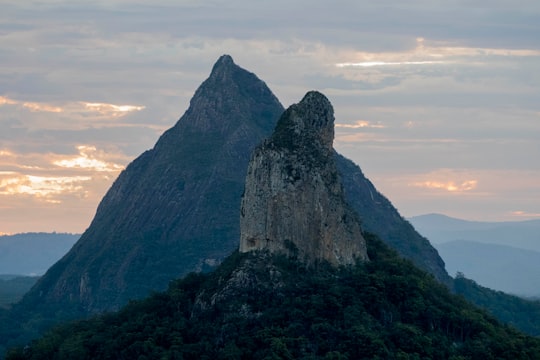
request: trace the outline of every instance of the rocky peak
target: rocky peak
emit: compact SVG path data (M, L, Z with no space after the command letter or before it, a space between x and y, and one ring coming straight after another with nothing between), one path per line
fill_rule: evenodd
M233 58L229 55L225 54L220 57L216 62L213 67L211 72L210 79L214 79L223 81L224 79L225 81L228 75L229 77L231 73L237 65L234 63Z
M254 74L235 64L230 56L224 55L216 62L210 75L196 91L186 112L175 125L162 135L154 148L143 153L123 171L104 197L89 228L67 255L47 272L25 299L29 309L41 304L49 311L49 307L69 305L88 313L115 310L130 299L143 296L153 290L165 290L170 280L197 269L212 267L237 247L239 235L238 216L239 200L242 194L247 166L253 149L271 134L284 109L265 83Z
M293 148L298 148L302 146L307 146L311 148L317 148L330 151L333 149L334 129L334 122L333 107L327 98L322 94L316 91L310 91L304 97L300 103L292 105L287 111L286 115L281 117L272 138L274 143Z
M333 109L325 95L313 91L308 93L300 103L291 106L281 117L271 138L255 150L249 164L241 210L240 226L241 230L240 251L264 250L296 256L302 261L311 264L324 260L336 265L349 265L358 260L367 260L366 246L356 213L345 202L342 187L333 155L334 120Z

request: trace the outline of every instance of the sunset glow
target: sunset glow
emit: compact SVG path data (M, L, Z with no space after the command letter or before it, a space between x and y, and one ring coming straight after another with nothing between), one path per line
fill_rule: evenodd
M469 180L458 183L451 181L446 182L432 181L428 181L413 183L412 185L416 187L420 187L430 189L445 190L449 192L462 192L474 190L477 186L478 182L477 180Z
M53 164L61 167L68 168L73 168L86 169L98 171L103 172L117 172L123 169L124 166L117 164L109 162L96 158L97 149L92 146L81 145L76 148L79 150L79 156L74 157L66 159L57 160L53 162Z
M0 175L0 195L13 195L20 194L31 195L42 199L47 202L58 203L59 201L52 196L63 193L79 193L84 194L84 188L83 183L92 180L90 176L53 177L49 176L24 175L12 173L7 176Z
M131 112L144 110L146 106L124 105L117 105L105 103L82 103L86 110L99 113L103 115L107 115L116 117L123 116Z
M348 128L352 129L365 128L383 128L387 127L379 123L374 124L368 121L362 120L360 120L353 124L348 124L336 123L335 126L337 128Z

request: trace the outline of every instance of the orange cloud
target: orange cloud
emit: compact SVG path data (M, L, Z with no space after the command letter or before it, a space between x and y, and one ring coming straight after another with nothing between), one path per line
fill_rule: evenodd
M533 213L525 211L514 211L510 213L510 215L521 218L540 218L540 213Z
M383 128L387 127L385 126L380 123L379 122L374 124L369 121L363 120L359 120L352 124L348 124L336 123L335 126L337 128L348 128L352 129L363 128Z
M101 115L116 117L124 116L131 112L144 110L146 106L126 105L118 105L107 103L94 103L80 102L84 106L84 110L86 111L99 113Z
M12 99L6 97L0 96L0 106L5 105L20 105L28 109L33 112L51 112L56 113L63 112L63 108L44 103L34 102L23 102Z
M60 107L54 106L42 103L30 102L23 102L22 106L29 109L30 111L35 112L46 112L59 113L65 111Z
M10 172L4 172L0 174L0 195L30 195L50 203L60 203L61 201L54 197L56 195L69 193L74 194L84 194L82 183L92 180L91 176L41 176L27 175Z
M98 156L103 157L106 155L100 152L93 146L81 145L77 147L79 155L71 158L52 161L54 165L65 168L72 168L92 170L102 172L117 172L125 168L123 167L125 166L99 159Z
M16 105L18 102L15 101L6 97L0 96L0 106L5 105Z
M445 190L449 192L462 192L474 190L477 186L478 182L477 180L468 180L458 183L451 181L444 182L436 181L431 181L429 180L427 181L411 183L412 186L430 189Z

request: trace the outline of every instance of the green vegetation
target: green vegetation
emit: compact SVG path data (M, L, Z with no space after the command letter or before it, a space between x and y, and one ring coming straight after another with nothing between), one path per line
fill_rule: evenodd
M465 278L462 273L455 277L454 288L456 293L461 295L476 305L488 311L495 316L502 322L512 325L528 334L535 336L540 336L540 300L528 300L515 296L509 295L505 293L480 286L475 281Z
M451 294L430 275L414 267L410 262L399 257L374 236L367 235L370 262L349 268L336 269L324 264L307 269L294 260L262 254L233 254L212 274L192 274L171 284L167 292L155 294L145 300L132 302L119 312L58 327L28 347L10 350L7 359L254 359L529 359L535 359L540 353L540 340L522 334L496 320L459 297Z

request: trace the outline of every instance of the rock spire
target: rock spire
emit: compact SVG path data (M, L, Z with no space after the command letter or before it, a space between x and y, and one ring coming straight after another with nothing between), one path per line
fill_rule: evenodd
M240 251L264 250L296 256L305 263L311 264L324 260L336 265L349 265L358 260L368 260L366 245L356 213L346 204L334 157L333 143L334 133L334 118L332 105L324 95L318 92L313 91L306 94L300 103L291 106L281 117L271 138L255 149L249 164L241 210L240 226L241 230Z

